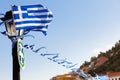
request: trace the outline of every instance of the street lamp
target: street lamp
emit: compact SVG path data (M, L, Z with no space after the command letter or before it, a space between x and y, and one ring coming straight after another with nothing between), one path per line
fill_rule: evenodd
M19 38L19 36L23 35L24 31L22 30L16 30L16 29L13 22L13 18L12 11L7 11L9 12L6 12L5 16L2 18L0 18L2 21L6 21L5 24L6 30L6 34L7 34L9 39L11 39L13 47L12 46L12 51L13 65L13 80L20 80L20 65L19 61L20 62L19 60L25 61L22 59L21 58L20 54L18 57L18 50L20 50L18 47L18 39L22 39L20 38L22 37ZM21 49L21 46L20 47ZM23 47L22 48L23 50Z
M5 24L6 29L7 33L7 34L9 38L13 37L17 36L15 37L23 35L24 31L25 30L16 30L15 26L13 22L13 18L12 11L7 11L9 12L6 12L5 16L2 18L0 18L2 21L7 21Z

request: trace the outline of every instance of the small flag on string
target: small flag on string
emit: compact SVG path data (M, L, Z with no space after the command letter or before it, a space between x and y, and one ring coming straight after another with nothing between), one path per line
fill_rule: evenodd
M16 30L22 30L20 29L28 30L39 31L43 32L44 35L46 35L46 33L48 26L52 20L53 19L53 15L52 12L45 7L41 5L32 5L18 6L14 6L16 5L12 6L13 15L13 19L15 24Z

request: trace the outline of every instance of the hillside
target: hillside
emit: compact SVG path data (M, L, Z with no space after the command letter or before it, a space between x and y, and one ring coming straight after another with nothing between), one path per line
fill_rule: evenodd
M100 54L96 57L91 57L91 58L90 62L86 61L80 66L80 70L84 71L86 74L90 74L91 76L95 76L95 74L100 74L100 75L104 74L103 75L108 73L111 72L120 72L120 41L116 42L114 46L112 48L105 52L100 52ZM51 80L85 80L83 79L82 78L82 77L73 72L70 72L70 73L62 75L59 75L55 77L51 78Z
M112 48L105 52L99 52L101 53L97 56L99 57L92 57L90 62L84 62L83 65L80 66L80 69L84 69L85 72L89 74L94 74L92 73L101 74L106 74L108 72L119 72L120 70L120 66L119 68L120 64L120 41L116 43ZM86 67L88 68L85 68Z

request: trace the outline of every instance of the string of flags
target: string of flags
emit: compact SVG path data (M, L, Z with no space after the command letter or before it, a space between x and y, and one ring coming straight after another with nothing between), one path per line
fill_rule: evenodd
M88 80L109 80L107 76L105 75L99 75L101 76L97 75L95 76L97 77L93 77L84 73L84 72L80 70L76 67L77 63L75 64L67 59L68 58L63 58L59 57L59 54L57 53L49 53L47 52L47 48L45 47L41 47L37 49L35 49L35 45L33 44L34 45L30 45L26 44L25 46L24 44L24 48L28 49L34 52L35 53L40 53L39 55L40 55L47 58L47 59L56 63L64 67L73 71L84 78L86 78ZM41 53L39 52L42 50L44 50L44 53Z
M79 75L85 78L86 78L90 77L84 73L84 72L79 70L79 69L75 67L77 64L78 63L74 64L73 62L67 60L67 58L60 58L58 53L48 53L46 47L41 47L37 49L35 49L35 45L30 45L26 44L25 46L24 44L24 48L29 49L35 53L39 53L39 50L40 52L43 48L45 50L43 54L42 52L40 55L47 58L47 59L52 61L60 65L62 65L62 66L75 72Z

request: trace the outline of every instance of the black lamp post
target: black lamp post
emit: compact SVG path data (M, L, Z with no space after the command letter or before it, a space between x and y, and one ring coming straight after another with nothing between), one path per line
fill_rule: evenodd
M17 42L15 42L14 45L13 49L12 47L12 52L13 64L13 80L20 80L20 68L18 60L17 51Z
M12 20L9 22L5 23L5 25L7 33L9 39L11 39L13 47L12 48L12 52L13 66L13 80L20 80L20 67L18 59L18 55L17 52L18 54L17 47L18 47L17 44L18 41L17 38L18 35L22 35L20 33L20 31L16 31L15 27L13 23L13 20ZM2 18L0 18L3 22L4 21L8 20L13 19L12 12L13 11L9 11L7 12L6 12L5 16Z

